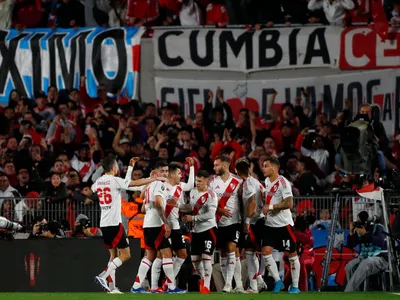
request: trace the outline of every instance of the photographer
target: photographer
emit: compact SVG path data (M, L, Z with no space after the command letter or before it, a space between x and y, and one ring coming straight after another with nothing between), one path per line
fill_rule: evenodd
M48 223L46 219L42 216L38 216L35 220L35 224L34 224L32 232L28 238L28 239L45 238L61 238L62 236L61 231L60 233L61 225L58 223L53 221L53 222Z
M382 225L370 222L368 222L369 216L366 211L363 211L358 214L358 221L350 223L350 230L347 245L348 248L353 248L357 245L360 245L360 249L359 256L351 261L346 266L346 272L347 284L344 292L349 292L358 291L361 285L365 280L369 276L383 272L388 269L387 255L384 229Z
M96 236L97 237L101 237L102 233L100 229L95 227L91 227L91 222L87 216L82 214L81 214L77 216L75 225L75 229L72 235L74 237L92 237Z

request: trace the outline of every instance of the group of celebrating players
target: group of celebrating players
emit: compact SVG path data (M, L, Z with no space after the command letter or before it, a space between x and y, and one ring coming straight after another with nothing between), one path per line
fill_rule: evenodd
M94 183L91 189L98 194L101 210L101 219L100 224L103 234L105 246L110 249L110 258L107 268L95 278L108 293L121 293L115 286L115 270L130 258L130 249L121 218L121 190L141 190L144 201L143 211L145 214L143 227L146 250L131 290L132 293L164 292L157 286L162 267L165 274L168 293L186 293L176 286L176 277L187 256L185 243L180 226L180 213L184 213L182 221L192 224L191 258L195 271L201 275L200 285L200 293L209 294L212 271L212 256L215 248L219 249L221 272L225 282L223 293L256 293L266 287L260 271L260 261L256 253L261 249L261 261L275 281L273 293L277 293L284 289L284 285L280 278L277 265L272 255L274 249L286 252L290 262L292 283L287 292L294 295L300 292L298 286L300 265L296 250L296 241L293 229L293 218L290 210L293 206L293 196L290 182L279 174L279 161L273 157L265 159L263 166L263 172L266 178L265 187L255 178L250 175L250 163L245 159L238 159L235 164L236 175L230 172L231 160L228 156L223 155L216 158L214 163L215 176L210 176L208 172L201 170L195 176L192 158L187 158L187 162L191 165L188 183L181 182L181 166L176 163L168 164L162 160L157 162L150 178L131 181L129 177L138 158L132 158L125 180L116 176L119 172L115 158L107 157L102 162L105 174ZM240 255L239 247L245 249L249 280L249 287L245 292L242 285ZM151 290L144 289L144 281L151 268ZM186 200L183 193L190 191L190 197ZM231 289L234 278L236 287Z

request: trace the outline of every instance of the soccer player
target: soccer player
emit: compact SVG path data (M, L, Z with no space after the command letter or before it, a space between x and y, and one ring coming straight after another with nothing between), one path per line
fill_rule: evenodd
M210 284L212 273L212 257L216 244L216 236L217 226L215 217L218 201L217 197L214 192L208 189L209 175L207 171L201 170L196 174L196 188L191 191L189 209L192 213L183 217L183 221L193 223L192 234L191 259L195 269L201 273L200 294L210 294Z
M250 282L250 288L245 292L250 293L258 293L261 289L266 289L266 285L259 271L259 261L255 252L261 248L261 243L265 221L263 212L264 202L264 197L265 189L259 181L250 175L250 163L245 159L239 159L236 163L236 172L243 181L243 191L242 198L244 211L243 216L245 220L243 231L245 232L246 236L245 246L247 267L248 267L248 274Z
M185 293L186 291L177 288L175 282L175 275L173 269L172 250L168 239L171 234L171 230L166 215L165 217L166 197L166 187L163 181L155 181L146 187L145 196L145 211L146 211L143 228L146 247L146 253L142 260L133 286L131 290L132 293L149 293L141 286L146 276L146 275L157 255L157 251L160 251L162 258L162 266L167 279L169 293ZM155 167L157 174L168 175L168 165L166 161L162 160L157 162Z
M277 293L284 289L284 285L280 278L276 263L272 255L274 248L286 252L290 262L292 279L292 284L288 292L290 294L296 294L300 292L298 286L300 270L300 265L296 250L296 240L293 229L294 224L290 210L293 206L293 196L290 182L284 177L279 174L280 164L278 158L270 157L264 161L262 170L265 176L266 196L266 202L263 210L266 217L264 234L262 244L262 253L267 269L275 281L273 293Z
M109 249L110 254L110 258L107 269L96 277L96 281L101 284L104 289L111 293L119 294L119 290L112 285L110 290L106 279L110 276L115 283L115 270L130 258L130 250L128 240L124 229L122 225L121 212L121 190L125 190L132 186L138 186L147 184L157 180L165 181L167 178L150 178L133 181L120 178L115 176L119 173L118 165L114 157L107 157L103 159L102 164L105 174L96 180L92 187L93 192L97 192L98 197L101 210L101 214L100 225L103 236L105 247ZM135 158L129 163L133 164L138 160Z
M214 170L217 176L212 180L209 187L216 194L218 199L217 218L218 231L217 240L217 246L220 250L221 262L221 269L225 282L223 292L230 293L232 289L232 279L235 278L236 285L235 292L240 293L244 293L241 277L241 268L240 257L236 257L236 247L239 240L241 228L241 221L240 202L239 197L242 193L241 189L242 179L228 171L232 160L227 156L223 155L218 157L214 161Z
M191 191L194 187L194 163L193 159L188 157L186 160L190 167L188 182L181 182L182 172L181 166L174 162L169 165L168 170L168 180L165 184L166 190L166 198L167 204L165 208L165 215L168 221L168 223L171 229L171 236L170 236L172 248L176 255L173 262L173 266L175 277L177 277L181 267L187 257L186 247L184 237L181 230L179 220L179 205L183 203L184 192ZM157 257L153 263L152 268L152 286L151 288L152 292L159 292L158 286L159 276L161 272L161 258Z

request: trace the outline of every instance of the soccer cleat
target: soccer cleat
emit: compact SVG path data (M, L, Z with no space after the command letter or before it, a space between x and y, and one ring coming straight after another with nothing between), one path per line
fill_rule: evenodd
M109 294L124 294L117 288L115 288L108 293Z
M200 290L200 294L210 294L211 292L207 287L203 286Z
M288 289L288 294L299 294L300 292L299 288L297 287L290 286L289 291Z
M232 288L230 284L225 284L224 288L222 290L223 293L231 293Z
M204 285L204 279L200 279L198 282L199 287L199 291L201 291L201 290Z
M278 293L282 290L284 289L284 285L282 281L280 280L276 282L275 283L274 288L272 292L273 293Z
M168 289L168 293L173 294L183 294L187 293L187 291L176 287L176 288L172 290L170 289Z
M246 294L252 294L259 293L258 290L254 290L250 288L245 291Z
M237 286L233 291L233 293L242 294L246 293L245 292L243 286Z
M152 294L153 293L164 293L164 290L162 288L158 287L157 289L152 289L150 290Z
M136 288L136 289L132 287L131 289L131 293L138 294L150 294L150 292L141 287L140 288Z
M101 277L97 276L95 278L96 282L102 286L104 290L106 290L107 292L111 292L110 291L107 280Z

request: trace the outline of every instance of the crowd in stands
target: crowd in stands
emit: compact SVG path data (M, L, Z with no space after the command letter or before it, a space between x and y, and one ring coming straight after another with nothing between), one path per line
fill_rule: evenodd
M0 0L0 29L14 28L18 29L39 27L62 28L74 28L88 26L101 26L105 27L122 26L188 26L211 25L222 27L228 25L250 25L256 28L271 27L277 24L288 26L295 24L317 23L347 26L356 23L368 23L372 21L372 1L364 0L276 0L272 1L256 0L243 1L233 0L84 0ZM388 19L392 26L398 26L400 22L400 2L396 0L383 0L384 10Z
M189 167L185 161L186 156L194 159L196 172L201 168L213 173L213 159L221 153L229 155L233 161L246 156L252 163L252 175L260 180L265 180L261 171L262 164L267 156L277 156L280 160L283 175L291 181L295 195L320 195L324 190L334 187L339 187L350 177L342 177L335 162L336 150L334 145L344 127L352 118L348 100L343 112L339 113L336 119L329 121L326 114L315 111L310 107L306 91L291 104L286 102L279 110L274 103L276 94L272 96L268 120L251 111L243 108L235 119L231 107L223 100L221 90L209 92L209 100L203 110L196 113L193 119L179 116L179 106L166 102L158 109L155 104L128 99L120 95L116 99L108 98L105 85L99 84L96 99L88 96L83 76L79 89L58 91L56 86L49 87L47 93L38 92L33 99L24 98L15 90L10 93L8 106L0 108L0 215L20 222L29 214L39 210L47 211L57 204L57 211L65 211L72 206L76 213L90 214L92 208L98 207L96 195L90 189L92 182L101 175L97 171L102 158L108 155L118 155L121 175L124 176L131 157L141 157L132 174L133 180L148 176L154 163L159 158L182 163L184 169L188 174ZM396 168L397 160L393 155L383 125L378 120L373 126L380 150L385 155L385 161L381 169L378 164L374 175L377 180L385 175L386 169ZM361 106L360 113L371 115L371 104ZM136 199L141 195L135 194L129 198ZM17 197L30 197L20 201ZM396 150L398 141L393 143ZM36 200L40 196L44 201Z

